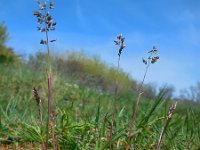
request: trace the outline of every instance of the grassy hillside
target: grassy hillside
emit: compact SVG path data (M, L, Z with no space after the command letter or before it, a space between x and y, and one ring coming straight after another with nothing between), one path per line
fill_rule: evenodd
M81 86L85 86L91 88L95 90L113 93L116 84L116 80L118 80L119 90L119 91L124 92L130 91L132 92L136 90L137 86L136 81L132 79L129 75L122 70L117 71L117 67L107 65L107 64L102 62L98 57L90 57L85 54L86 53L80 52L69 52L65 54L60 54L53 55L51 59L53 68L53 72L65 80L70 80L77 84ZM46 54L42 53L38 53L34 56L31 56L28 65L34 73L35 72L39 70L45 70L46 64L46 58L47 58Z
M55 121L51 127L51 133L54 133L54 138L51 137L50 142L54 139L57 147L63 149L109 149L110 142L109 137L113 100L116 101L116 110L113 133L113 137L112 141L114 149L125 149L127 142L127 136L132 113L132 108L135 104L136 96L127 86L134 87L135 82L131 80L127 74L120 72L119 80L121 89L125 91L128 90L130 91L123 94L119 94L116 98L112 93L112 89L114 85L116 70L107 66L99 60L95 58L89 58L83 55L72 53L66 58L56 57L52 58L54 66L53 83L53 96ZM40 53L37 57L33 57L27 64L23 63L15 64L1 64L0 77L0 139L1 147L6 146L28 149L33 148L40 149L45 140L45 131L47 96L47 90L45 72L43 71L45 66L42 57ZM164 129L163 141L161 145L161 149L200 149L200 116L199 105L195 103L180 101L170 121L167 121L167 117L172 100L165 100L164 91L152 100L148 99L142 98L139 107L136 123L133 132L131 145L133 149L155 149L161 132ZM42 101L41 107L37 106L32 93L33 86L37 89ZM38 110L40 107L42 115L39 115ZM25 145L22 143L30 143Z

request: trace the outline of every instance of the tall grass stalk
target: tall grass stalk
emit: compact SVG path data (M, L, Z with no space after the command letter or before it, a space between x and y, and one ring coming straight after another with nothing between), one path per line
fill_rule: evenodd
M113 128L115 115L116 109L116 100L118 92L119 85L118 82L119 69L120 65L120 60L122 52L125 47L124 42L125 42L125 38L121 35L123 34L121 34L117 36L117 40L114 40L114 43L119 47L118 52L117 70L115 83L114 96L113 103L113 107L112 118L110 128L110 149L112 149L112 140Z
M49 13L48 11L54 9L54 5L53 1L47 2L49 1L45 0L46 1L42 2L38 0L38 4L40 12L36 11L32 13L37 17L38 21L37 21L40 25L41 26L37 27L40 32L45 32L45 40L41 40L40 43L41 44L46 45L47 53L48 51L47 60L47 64L48 66L46 70L47 77L48 93L47 91L48 99L48 105L47 116L46 133L46 140L45 149L47 150L48 148L49 133L50 123L50 118L52 106L52 81L51 68L50 53L49 42L53 42L56 40L53 40L49 41L49 37L48 32L51 30L55 30L56 23L54 22L52 17ZM48 2L48 6L47 4Z
M145 79L147 75L147 73L151 64L154 64L159 58L159 56L152 57L154 56L152 55L157 53L157 50L155 46L153 46L153 49L148 52L149 54L149 58L148 56L147 60L143 59L143 62L146 66L145 72L141 83L138 90L138 94L135 107L133 107L133 111L132 118L130 123L130 127L128 135L128 139L126 147L126 150L128 150L130 145L130 141L132 137L133 141L134 141L133 131L135 123L137 117L137 113L139 105L140 100L143 93L144 93L143 91L143 87Z
M48 149L48 143L49 135L50 121L51 107L52 103L51 105L52 101L52 82L51 67L50 55L49 42L48 35L48 31L49 30L45 30L46 40L47 43L46 46L48 53L48 70L45 71L47 71L47 75L48 91L48 108L47 117L46 132L46 149ZM47 29L47 25L46 24L46 29Z

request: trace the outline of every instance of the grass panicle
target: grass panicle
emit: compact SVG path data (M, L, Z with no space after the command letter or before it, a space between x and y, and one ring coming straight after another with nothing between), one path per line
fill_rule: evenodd
M118 52L117 70L115 85L114 95L113 106L112 118L111 122L110 131L110 149L112 149L112 142L113 128L115 115L116 109L116 99L118 92L119 84L118 86L119 82L118 84L119 80L118 82L119 71L120 65L120 60L122 52L125 47L124 42L125 44L125 38L121 35L123 34L121 34L117 36L117 40L114 40L115 45L117 45L119 47Z
M52 1L48 1L46 0L43 2L39 0L37 2L39 7L39 11L35 11L34 10L33 15L37 17L37 21L39 25L38 28L37 26L38 31L46 33L45 34L45 39L40 40L40 44L45 45L46 45L46 47L48 55L47 62L48 66L46 70L47 76L48 94L48 107L47 118L46 135L46 143L45 148L46 150L48 149L49 135L50 121L51 121L50 117L52 109L52 79L50 54L50 50L49 43L51 42L55 42L56 40L54 39L50 40L49 37L49 31L51 31L55 30L56 22L54 22L53 18L50 14L50 10L53 10L54 8L54 2Z
M140 100L143 93L144 93L143 88L144 82L147 75L147 73L149 69L150 65L156 63L156 62L159 58L159 56L154 56L157 52L158 51L156 47L154 45L152 49L153 50L148 51L149 55L147 59L147 60L143 58L142 61L146 66L145 72L141 83L138 90L138 94L135 107L133 107L133 111L132 118L130 123L130 127L128 135L128 141L126 146L126 150L128 150L129 149L131 137L132 138L134 142L134 137L132 135L135 123L137 117L137 113L139 105Z

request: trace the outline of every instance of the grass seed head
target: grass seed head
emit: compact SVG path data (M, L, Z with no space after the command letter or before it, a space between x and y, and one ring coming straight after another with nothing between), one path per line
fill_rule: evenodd
M115 45L119 46L118 53L119 58L120 57L124 48L125 48L124 41L125 43L125 38L121 35L123 34L121 34L117 36L117 40L114 40Z
M55 28L57 23L55 22L54 22L53 18L50 14L49 11L53 9L54 9L54 5L53 1L47 2L49 1L45 0L46 1L42 2L38 0L37 2L39 7L39 11L34 11L33 14L37 19L37 23L40 25L37 27L38 31L42 32L46 32L51 31L57 29ZM45 44L45 45L49 42L44 40L42 40L41 39L40 44ZM56 40L49 40L54 42Z
M142 61L145 65L153 64L157 62L160 57L159 55L155 56L155 55L158 51L156 47L154 45L152 49L153 50L148 51L149 55L147 58L147 60L143 58Z
M169 109L168 115L168 119L170 119L171 118L173 113L175 110L177 105L177 101L173 102L173 103Z
M34 86L32 92L36 102L37 106L40 106L41 104L41 99L36 88Z

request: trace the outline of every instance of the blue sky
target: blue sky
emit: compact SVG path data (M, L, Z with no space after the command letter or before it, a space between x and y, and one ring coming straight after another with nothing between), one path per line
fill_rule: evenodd
M200 8L200 0L59 0L55 0L55 9L52 13L57 24L57 29L49 35L59 40L51 47L56 51L77 50L83 50L92 55L97 55L106 62L112 65L116 65L117 55L117 48L112 41L116 36L121 33L126 37L126 47L122 55L121 63L121 67L136 79L141 80L144 73L145 66L141 63L141 58L146 56L148 51L153 45L157 46L161 58L157 64L151 66L146 81L155 83L159 86L166 83L173 85L177 88L177 92L181 89L189 87L199 81L200 73L199 67L200 63ZM5 21L10 35L10 39L7 44L15 49L16 53L26 56L43 48L39 45L39 41L42 36L36 29L37 24L36 19L31 13L38 8L35 0L0 0L0 21Z

